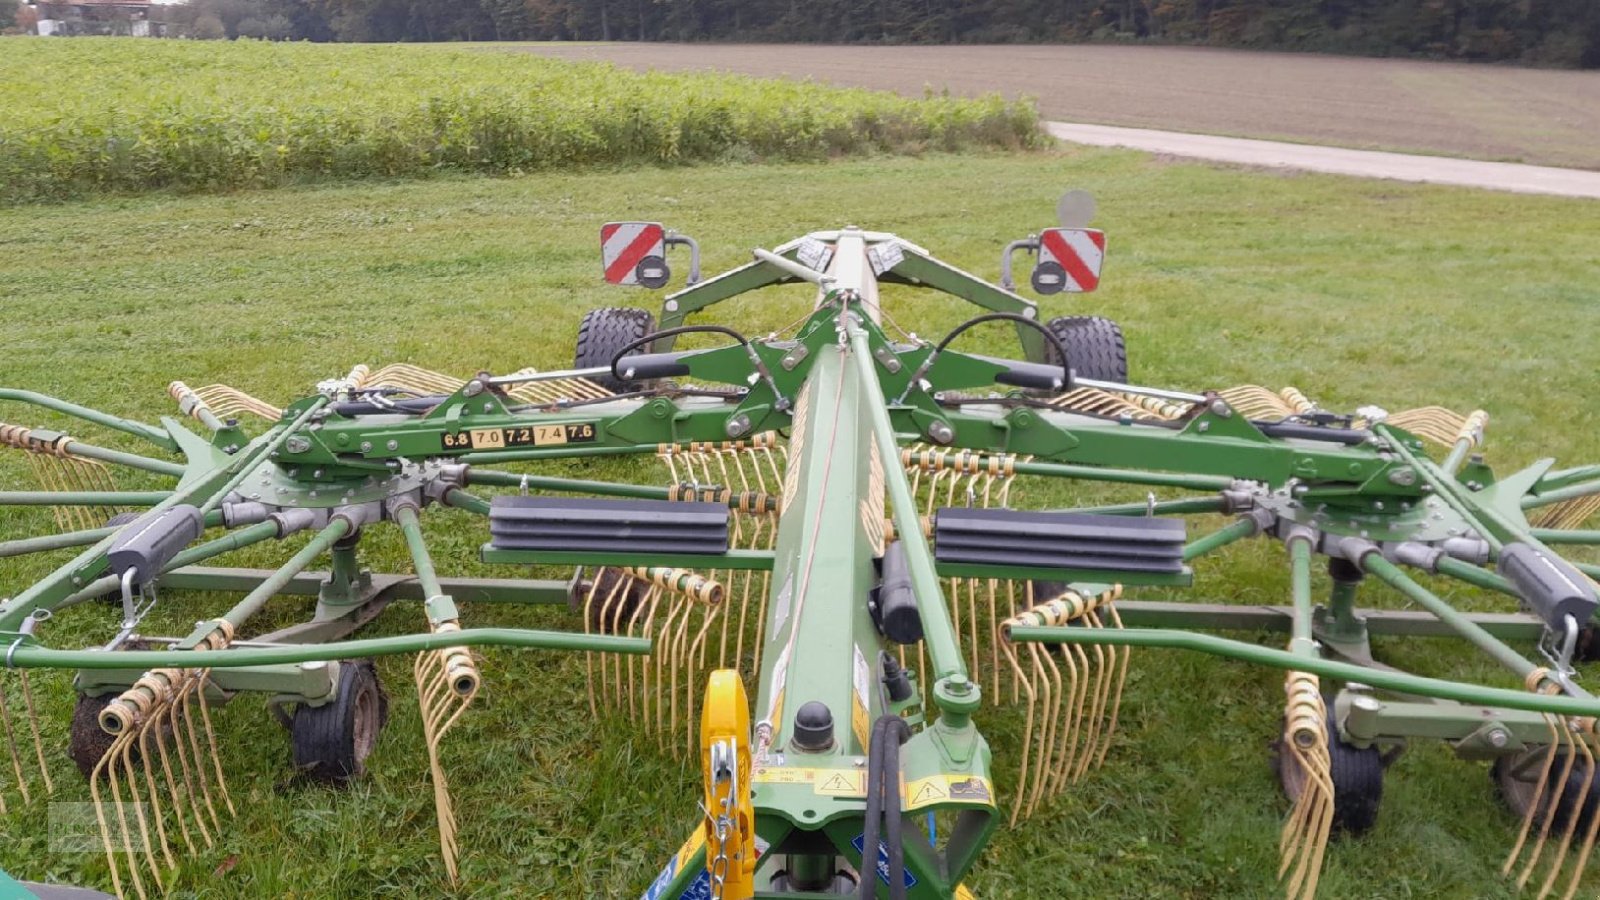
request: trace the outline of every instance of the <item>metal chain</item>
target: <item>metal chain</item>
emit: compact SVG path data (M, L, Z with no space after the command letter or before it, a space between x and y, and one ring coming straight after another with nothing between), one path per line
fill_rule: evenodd
M737 797L737 753L733 740L715 742L711 748L711 775L713 788L726 782L727 790L715 803L719 809L712 822L717 838L718 852L708 867L712 900L722 900L730 862L727 852L727 841L733 825L731 814Z
M711 865L708 869L711 882L711 897L715 900L722 900L724 893L727 874L730 863L726 850L726 838L731 823L727 816L718 816L715 822L719 843L718 852Z

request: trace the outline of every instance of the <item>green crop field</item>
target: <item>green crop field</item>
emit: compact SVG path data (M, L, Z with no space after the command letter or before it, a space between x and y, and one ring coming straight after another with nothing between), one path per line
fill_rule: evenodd
M58 41L4 38L0 48L0 203L158 189L187 191L269 186L322 178L420 176L441 171L513 173L574 166L706 161L811 160L858 154L1034 146L1041 141L1032 104L998 100L906 99L887 93L727 75L641 74L604 64L571 64L526 57L428 48L122 40Z
M570 364L576 323L587 308L651 303L653 296L605 288L598 275L596 228L607 219L660 219L703 242L708 273L748 260L748 249L846 223L895 231L966 270L994 275L1001 244L1050 223L1055 195L1069 185L1094 191L1111 244L1101 292L1045 302L1047 315L1093 310L1124 323L1136 380L1191 389L1294 384L1335 410L1374 402L1395 410L1426 404L1491 411L1489 457L1504 472L1547 454L1576 462L1600 459L1600 416L1593 401L1600 203L1319 177L1270 175L1159 161L1137 153L1084 150L764 165L739 164L331 185L189 198L164 195L0 209L0 314L4 321L3 382L144 419L172 413L166 382L227 383L279 403L356 364L401 361L461 374ZM1266 762L1283 704L1281 673L1203 657L1143 650L1136 655L1119 734L1104 767L1017 830L1001 829L969 883L979 897L1273 897L1282 801ZM492 649L484 654L485 691L444 745L462 831L464 897L637 895L697 820L698 765L666 756L624 716L589 717L581 657ZM218 844L181 868L179 896L432 897L450 894L438 863L427 768L407 658L380 662L394 710L364 783L341 794L291 780L287 737L256 699L246 698L217 714L222 757L241 813ZM1458 761L1440 745L1419 744L1392 767L1377 829L1329 849L1322 897L1512 897L1498 870L1518 824L1498 802L1483 765ZM0 867L19 875L109 885L102 857L51 851L49 805L35 802L0 819ZM1251 541L1204 562L1187 597L1286 603L1281 550ZM1377 644L1381 659L1412 671L1517 686L1455 642L1387 639ZM73 695L64 676L37 676L59 803L88 797L63 752ZM448 511L428 517L429 539L446 574L510 574L477 563L482 521ZM807 288L784 288L718 312L717 320L754 334L793 320L811 300ZM1020 712L986 707L977 722L994 745L1001 794L1014 783ZM941 336L968 313L954 302L914 308L890 290L888 312L921 335ZM563 609L466 608L466 624L579 628ZM49 626L53 642L105 640L110 625L79 606ZM150 627L181 630L222 598L170 597ZM408 565L392 528L371 529L368 562L383 569ZM654 462L562 467L584 477L664 478ZM0 595L13 593L60 558L0 566ZM0 541L50 529L42 509L0 520ZM387 635L421 623L421 612L395 605L376 630ZM224 565L258 565L284 558L283 548L260 547L225 558ZM264 629L306 614L305 602L286 598L270 607ZM1005 352L1005 329L973 333L972 350ZM0 454L0 483L27 483L20 462ZM1365 603L1399 606L1391 592L1368 588ZM73 426L84 438L122 447L116 437ZM1452 601L1489 607L1495 600L1456 592Z

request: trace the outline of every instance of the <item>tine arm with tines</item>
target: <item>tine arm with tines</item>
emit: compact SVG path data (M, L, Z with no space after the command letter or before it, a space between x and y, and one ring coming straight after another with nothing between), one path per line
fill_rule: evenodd
M21 756L18 750L10 714L4 675L0 675L0 728L9 757L10 766L16 780L19 792L25 804L32 804L31 796L23 770Z
M1562 896L1562 900L1570 900L1576 895L1595 847L1597 836L1600 836L1600 815L1590 815L1583 842L1575 858L1569 880L1565 891ZM1595 776L1594 769L1597 746L1596 720L1588 717L1575 724L1574 728L1579 740L1584 743L1591 762L1591 778ZM1587 798L1588 794L1587 790L1578 796Z
M1567 723L1561 719L1555 731L1556 739L1551 750L1562 758L1552 769L1556 772L1553 782L1537 795L1534 809L1543 808L1539 828L1529 856L1517 879L1517 887L1523 890L1536 870L1542 858L1553 825L1558 816L1562 799L1578 753L1565 749L1573 742Z
M620 660L617 665L618 678L626 681L629 715L637 720L639 713L640 705L649 702L643 697L645 687L635 675L635 664L640 664L642 673L648 673L648 658L641 661L631 654L627 658L627 676L623 677ZM649 622L649 616L658 598L659 590L653 586L646 586L642 596L629 613L625 629L626 636L634 637L638 628L645 627L644 637L648 637L648 628L642 624ZM617 699L620 706L620 692Z
M1284 678L1286 700L1281 751L1286 757L1281 763L1300 775L1300 789L1281 831L1279 877L1290 900L1313 897L1330 831L1335 801L1328 742L1331 738L1317 675L1291 669ZM1312 629L1314 612L1311 597L1311 566L1315 536L1304 528L1291 531L1284 539L1289 558L1292 606L1290 653L1308 659L1317 655Z
M1594 783L1595 773L1595 757L1584 737L1574 728L1572 734L1572 745L1574 749L1575 765L1581 767L1581 786L1576 795L1578 799L1574 808L1569 810L1562 828L1555 856L1549 863L1547 875L1537 894L1540 900L1549 895L1567 859L1580 818L1581 807L1587 804L1590 790ZM1581 857L1577 861L1577 868L1581 871L1583 861ZM1556 814L1557 810L1552 810L1552 817Z
M469 649L461 646L448 646L418 654L412 670L417 689L433 787L441 853L449 880L453 885L457 880L457 823L440 752L441 741L477 695L482 678ZM425 595L430 631L436 635L460 631L453 601L444 593L422 533L415 502L391 500L390 513L404 535L418 581Z
M118 736L97 762L89 777L91 803L95 811L99 833L112 879L114 891L119 897L125 897L118 856L120 843L122 852L131 857L133 850L126 821L120 801L120 792L115 787L115 759L125 744L133 739L133 732L131 728ZM115 830L107 814L107 803L101 798L100 787L102 780L113 787L113 797L118 798L110 805L117 818ZM147 897L136 867L133 871L133 882L139 898Z
M274 422L282 418L282 409L246 393L224 384L213 384L194 389L195 396L208 406L220 418L231 418L246 413Z
M1502 876L1509 876L1515 867L1525 848L1534 824L1538 818L1539 807L1546 793L1550 775L1556 759L1556 749L1559 742L1562 726L1555 716L1546 714L1545 718L1550 731L1550 741L1546 748L1540 767L1540 773L1536 781L1531 799L1526 810L1516 839L1502 867Z
M165 824L166 813L161 804L160 797L162 792L155 776L155 764L151 761L157 750L150 740L152 732L156 732L156 741L161 740L157 728L141 728L138 737L139 755L145 777L145 781L154 808L159 842L169 870L177 869L177 860L172 854ZM189 838L181 807L175 806L173 812L180 833L189 852L193 853L193 845ZM180 802L174 787L167 795L168 801L174 804Z
M132 757L135 747L139 745L149 730L153 717L148 715L138 727L135 739L125 743L116 761L128 791L130 806L139 831L139 845L157 892L165 893L162 881L162 870L155 857L155 847L158 842L165 855L165 830L161 818L161 808L157 799L152 795L148 801L142 799L139 791L140 773ZM147 805L155 810L155 826L151 827L146 811ZM137 861L131 857L128 862L131 867L137 867ZM152 830L156 835L156 843L151 840ZM159 702L168 703L173 701L165 698Z
M1302 775L1301 790L1285 823L1280 840L1280 879L1287 877L1286 894L1291 900L1314 897L1331 825L1334 805L1334 788L1331 780L1325 710L1316 676L1300 672L1289 672L1286 678L1287 710L1283 748L1289 758L1284 764L1295 766Z
M1132 648L1124 647L1121 651L1115 684L1112 690L1112 704L1104 739L1096 755L1095 766L1101 765L1110 748L1118 724L1122 698L1127 679L1127 674ZM1113 601L1121 595L1121 585L1115 585L1109 593L1104 608L1108 611L1112 628L1123 628L1120 616Z
M1003 644L1004 654L1013 672L1015 685L1019 687L1025 695L1024 712L1024 728L1021 740L1021 760L1019 766L1015 801L1013 802L1009 825L1014 828L1024 807L1023 798L1027 795L1029 776L1029 766L1035 725L1037 698L1029 673L1025 672L1018 660L1018 651L1015 644L1008 641Z

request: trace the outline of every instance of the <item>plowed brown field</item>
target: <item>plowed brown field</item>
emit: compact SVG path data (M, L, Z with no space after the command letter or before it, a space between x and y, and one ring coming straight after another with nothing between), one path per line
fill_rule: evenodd
M910 47L615 43L499 45L561 58L606 60L637 68L723 70L756 75L801 77L917 95L928 89L969 96L989 92L1035 96L1045 119L1141 127L1600 169L1600 72L1551 71L1495 66L1170 47L1080 46L920 46Z

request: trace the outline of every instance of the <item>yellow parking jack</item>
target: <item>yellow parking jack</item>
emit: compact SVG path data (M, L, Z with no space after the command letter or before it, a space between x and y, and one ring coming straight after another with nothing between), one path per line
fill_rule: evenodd
M710 875L712 897L721 900L747 900L753 896L756 853L753 808L750 795L751 762L749 713L745 690L736 670L720 669L711 673L702 713L700 744L705 783L705 817L706 867Z

